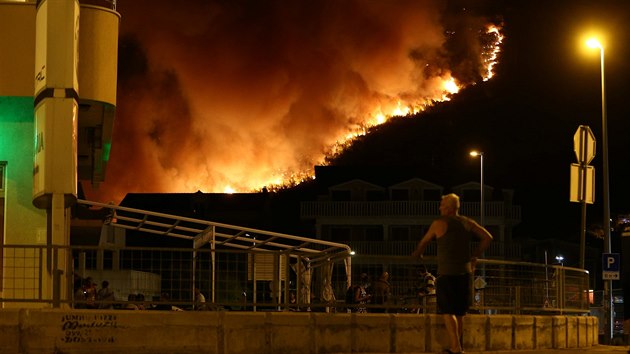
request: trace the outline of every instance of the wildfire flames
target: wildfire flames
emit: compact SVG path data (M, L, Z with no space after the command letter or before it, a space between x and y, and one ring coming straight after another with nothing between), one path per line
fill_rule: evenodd
M494 25L490 25L487 29L486 34L491 35L487 37L490 39L484 48L482 53L483 61L485 69L485 74L482 81L486 81L492 78L494 74L493 69L497 62L499 53L501 48L500 46L503 40L503 36L500 31L500 28Z
M463 88L491 78L503 38L499 25L480 26L472 42L458 54L445 49L446 42L458 33L447 30L437 20L443 10L437 3L412 1L371 2L324 0L312 3L272 1L250 3L251 9L241 6L246 2L190 1L196 5L163 9L153 2L139 0L120 4L122 35L117 119L114 126L112 150L106 180L98 189L87 189L90 200L119 201L127 192L247 192L266 188L271 190L297 184L312 177L313 166L325 164L326 159L340 153L358 137L395 116L412 116L439 102L446 101ZM146 26L147 18L163 26Z

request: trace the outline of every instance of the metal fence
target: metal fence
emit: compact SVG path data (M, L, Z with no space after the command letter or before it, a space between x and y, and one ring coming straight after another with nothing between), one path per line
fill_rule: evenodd
M195 308L195 287L206 297L205 309L241 311L284 310L307 311L346 311L349 306L344 302L347 285L347 264L340 260L312 269L308 266L308 255L290 251L276 252L262 252L249 250L144 248L53 247L24 245L4 245L3 250L4 259L2 303L29 302L80 307L99 306L93 300L81 298L86 277L98 290L105 279L115 294L114 300L106 300L105 307L126 308L141 295L142 307L149 308L166 303L176 308L186 310ZM589 280L587 271L563 266L493 260L480 260L474 275L473 310L481 313L524 314L580 314L589 312ZM410 312L433 312L435 307L417 294L420 281L418 262L410 257L364 256L352 260L352 281L357 282L361 273L367 273L374 281L384 270L390 274L391 295L384 305L367 304L368 311L384 310L395 313ZM57 262L66 257L74 273L63 274L54 271ZM52 284L54 294L63 294L58 298L52 298L42 289L48 281ZM431 270L436 269L429 258L426 265Z
M479 313L498 314L577 314L589 312L592 296L589 296L589 286L588 271L557 265L549 265L525 262L516 262L484 259L479 261L473 278L472 310ZM353 261L353 279L358 279L360 273L367 273L374 280L383 272L389 272L392 294L388 307L394 311L416 310L419 305L422 311L433 310L422 306L423 298L417 296L420 280L419 269L420 265L414 260L407 257L366 257L365 261L358 258ZM425 266L431 271L435 270L434 258L429 257Z

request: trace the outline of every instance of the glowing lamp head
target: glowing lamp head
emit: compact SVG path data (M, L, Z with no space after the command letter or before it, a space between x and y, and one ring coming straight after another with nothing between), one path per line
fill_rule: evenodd
M479 151L474 150L469 153L471 157L483 156L483 152L479 152Z
M601 44L598 40L594 38L591 38L586 41L586 45L591 48L597 48L602 49L602 45Z

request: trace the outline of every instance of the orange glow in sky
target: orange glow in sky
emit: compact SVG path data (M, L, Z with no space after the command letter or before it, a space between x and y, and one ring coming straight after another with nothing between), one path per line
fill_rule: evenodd
M124 19L121 23L120 70L117 112L106 179L97 189L85 188L88 200L119 202L126 193L209 192L248 192L293 185L313 177L313 166L325 164L328 158L340 153L358 137L395 116L409 117L449 98L466 86L475 84L471 76L484 81L492 77L503 37L496 24L479 29L481 34L469 48L462 48L461 62L451 64L445 44L456 31L447 31L439 22L444 7L425 1L389 1L353 2L322 0L312 3L310 13L305 12L301 1L268 0L254 9L240 7L240 2L200 1L196 7L172 7L170 3L135 0L121 3L118 9ZM146 26L147 22L164 24L158 27Z

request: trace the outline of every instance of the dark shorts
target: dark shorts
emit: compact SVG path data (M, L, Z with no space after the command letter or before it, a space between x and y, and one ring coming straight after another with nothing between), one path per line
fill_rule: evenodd
M443 314L449 314L459 316L465 315L472 303L471 274L463 274L461 275L442 275L437 278L436 283L436 291L437 297L438 313Z

